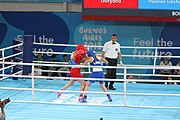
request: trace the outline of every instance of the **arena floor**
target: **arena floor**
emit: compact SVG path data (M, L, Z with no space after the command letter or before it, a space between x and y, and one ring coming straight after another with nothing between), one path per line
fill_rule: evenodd
M66 93L62 95L58 100L57 94L53 92L35 92L35 101L42 101L56 103L73 103L78 105L47 104L34 103L14 102L12 101L16 100L32 100L32 95L31 91L9 90L0 90L0 98L3 99L10 97L12 100L6 107L5 109L7 117L7 120L41 120L39 119L48 120L99 120L101 117L104 120L180 120L180 109L154 108L143 108L121 107L113 107L91 106L87 104L95 104L100 105L105 104L110 105L108 104L117 105L123 105L123 95L112 95L113 102L109 102L107 98L104 94L92 94L88 95L88 103L78 103L77 101L78 97L78 93ZM140 106L169 106L180 107L180 97L160 96L127 96L127 105ZM180 94L180 85L175 85L153 84L136 84L129 83L127 86L127 93L150 93L155 94L153 93L160 94ZM68 81L60 80L35 80L35 88L57 90L61 88ZM26 88L31 88L31 80L27 79L11 80L13 79L7 79L0 82L1 87ZM123 92L123 83L114 83L117 90L111 92ZM96 82L90 87L90 91L102 91ZM78 82L77 82L67 90L79 90L80 86ZM86 106L83 105L86 104Z

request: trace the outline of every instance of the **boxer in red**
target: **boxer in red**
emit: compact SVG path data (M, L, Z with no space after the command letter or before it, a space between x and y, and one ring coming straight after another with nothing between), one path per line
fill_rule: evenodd
M85 47L81 44L80 44L76 46L76 50L73 52L72 52L71 56L70 60L71 59L69 62L69 65L80 65L81 61L86 58L87 51ZM70 77L79 78L83 78L83 76L80 71L80 68L78 67L71 67L70 72ZM65 90L69 87L73 85L75 81L76 81L80 82L81 86L80 91L84 91L85 85L85 81L83 80L72 80L72 79L60 90ZM80 103L82 99L83 101L83 94L81 93L78 100ZM58 99L61 96L62 92L58 92Z

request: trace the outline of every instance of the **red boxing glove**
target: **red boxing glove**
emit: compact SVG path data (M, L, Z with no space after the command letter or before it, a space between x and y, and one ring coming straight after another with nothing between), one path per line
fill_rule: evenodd
M79 56L85 56L87 53L86 49L81 49L77 51L74 53L74 58L77 58Z
M81 59L82 59L86 58L86 54L82 54L84 55L81 55Z

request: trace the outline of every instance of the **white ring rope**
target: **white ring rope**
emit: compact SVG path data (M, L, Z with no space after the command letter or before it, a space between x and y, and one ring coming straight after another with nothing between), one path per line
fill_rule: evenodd
M132 48L148 49L180 49L179 47L146 47L132 46L121 46L121 48L129 48L127 49ZM54 44L42 43L38 43L34 42L33 44L38 45L52 46L61 46L72 47L76 47L77 45L63 44ZM99 46L87 45L83 45L86 47L99 47L103 48L103 46Z
M155 49L153 50L162 49L180 49L179 47L145 47L131 46L121 46L122 50L123 48L127 49L131 48L132 49L136 48L137 50L137 48L142 49ZM122 54L122 57L145 57L152 58L156 58L160 57L159 58L163 57L167 58L166 57L170 58L168 57L173 58L180 58L180 56L164 56L158 55L160 56L156 55L158 56L153 55L155 56L151 55L126 55ZM61 46L72 47L76 47L77 45L62 44L55 44L41 43L34 43L36 42L32 43L36 45L51 46ZM60 54L64 54L62 53L64 52L38 52L34 51L33 53L49 53ZM88 49L93 47L94 48L98 47L99 48L103 48L103 46L95 46L83 45L86 46ZM70 53L64 53L65 54L72 54Z
M0 49L0 51L4 51L12 48L18 47L22 45L23 45L23 43L19 43L21 44L18 44L11 46Z
M3 70L11 68L11 70L14 65L9 65L12 67L5 67L4 61L5 63L6 59L12 58L16 56L22 55L24 53L22 52L21 52L11 55L5 57L5 51L13 48L18 49L23 45L23 41L22 43L7 47L0 49L0 50L2 53L2 58L0 58L0 61L3 61L2 66L3 69L0 70L0 73L2 70L2 74L5 74L5 71ZM3 78L0 78L0 81L5 79L8 77L3 76Z
M0 58L0 61L3 60L14 57L20 55L24 54L22 53L24 52L20 52L12 55L10 55L6 57Z
M47 55L47 53L54 54L60 54L63 55L61 54L65 55L63 54L71 55L71 53L59 52L46 52L40 51L42 52L38 51L33 51L33 53L42 53L42 54L46 53Z
M88 68L100 68L98 67L105 68L110 68L123 69L127 69L125 70L132 69L180 69L180 66L172 66L168 67L164 66L132 66L134 65L126 66L91 66L75 65L69 65L53 64L46 64L30 63L14 62L0 62L1 65L1 63L4 64L19 65L23 65L38 66L44 66L59 67L73 67ZM166 76L179 77L179 75L165 75L157 74L153 76ZM43 71L50 72L50 71L54 72L58 72L60 71L46 70L40 70ZM153 74L145 74L144 75L150 76ZM142 74L135 74L133 75L138 75L142 76ZM41 71L39 70L33 70L36 71ZM33 76L36 77L38 76Z
M2 76L4 77L0 79L0 81L1 81L9 77L9 76L5 74L3 75L0 74L0 76ZM19 71L11 75L13 77L18 74L22 74L22 70Z
M34 61L34 63L11 62L5 62L4 60L11 57L13 57L17 55L23 54L23 52L22 52L9 56L1 58L0 59L4 61L0 62L0 64L8 64L11 66L5 67L0 69L0 71L14 66L17 65L25 65L32 66L32 71L52 72L61 72L63 71L45 70L34 70L34 66L43 66L64 67L70 67L91 68L100 68L98 67L105 68L110 68L123 69L125 73L119 73L117 74L122 75L125 77L122 79L107 79L87 78L81 78L61 77L40 76L34 76L34 72L30 75L19 75L22 74L22 70L15 73L11 75L7 74L0 74L0 76L6 77L8 77L28 78L32 79L32 88L16 88L4 87L0 87L0 89L5 90L23 90L32 91L32 96L33 100L32 101L14 100L11 101L15 102L33 102L37 103L54 104L63 104L78 105L74 103L56 103L40 101L34 101L35 96L34 91L51 92L58 92L58 91L70 93L77 93L98 94L111 94L124 95L124 103L123 105L117 104L94 104L90 103L84 104L77 104L80 105L85 105L106 106L112 106L116 107L120 106L144 108L159 108L180 109L180 106L175 107L171 106L140 106L128 105L126 102L126 97L127 95L136 96L170 96L179 97L180 95L180 94L167 94L139 93L130 93L126 92L126 82L130 81L141 82L180 82L180 80L160 80L140 79L126 79L127 75L148 76L164 76L179 77L178 75L174 75L144 74L128 74L127 71L129 69L180 69L180 66L171 66L165 67L165 66L145 65L134 65L114 66L93 66L73 65L67 65L67 63L61 62L56 62L38 61ZM102 92L82 91L76 91L60 90L40 89L35 88L34 83L35 80L41 80L43 79L57 79L82 80L94 80L113 81L124 82L124 92ZM166 47L168 48L162 47L137 47L125 46L121 46L121 48L128 48L149 49L156 49L154 50L161 49L180 49L179 47ZM154 57L155 59L159 57L163 57L180 58L180 56L160 56L154 55L156 56L138 55L125 55L123 56L130 57L136 56L141 57ZM74 47L77 45L59 44L51 44L39 43L35 43L33 44L40 45L46 45L61 46L65 46ZM23 45L23 43L1 49L0 50L1 51L3 52L8 49ZM35 52L38 53L45 53L64 54L70 54L72 53L56 52ZM103 47L101 46L85 46L88 47ZM69 73L69 71L65 71L62 73ZM89 73L91 72L87 72L85 73ZM41 64L44 63L46 64Z
M53 62L50 64L46 64L30 63L26 63L10 62L4 62L0 61L0 64L9 64L22 65L26 65L33 66L31 65L36 66L46 66L61 67L70 67L85 68L100 68L98 67L105 68L112 68L121 69L119 68L124 69L124 68L129 69L180 69L180 66L167 66L169 67L165 66L158 66L160 65L155 66L151 65L143 66L131 65L115 66L92 66L76 65L66 65L56 64L52 64L55 62Z
M98 80L109 81L124 82L124 79L107 79L93 78L77 78L73 77L75 78L69 77L58 77L44 76L37 76L23 75L14 75L4 74L5 77L12 77L23 78L27 78L31 79L33 78L37 78L37 80L46 79L53 79L60 80L64 79L77 80ZM180 82L180 80L156 80L146 79L148 80L144 79L129 79L127 80L126 78L126 82L129 81L145 82L156 82L154 83L159 82ZM3 76L1 73L0 76Z
M10 68L14 66L17 66L15 65L10 65L6 67L0 69L0 71Z
M114 66L90 66L74 65L63 65L47 64L39 64L33 63L33 66L52 66L67 67L75 67L75 66L77 67L78 66L86 68L93 68L95 67L100 68L98 67L107 68L119 68L126 69L130 68L133 69L131 68L137 69L141 69L141 67L144 69L157 69L157 68L156 68L153 66L144 67L144 66L139 67L135 66L137 67L127 66L116 66L118 67ZM159 76L164 77L164 76L167 77L165 76L170 77L168 76L173 77L179 77L179 75L168 75L154 74L156 75L150 74L126 74L126 76L128 75L143 76L157 76L161 77ZM22 65L32 65L32 63L24 63L18 62L20 63L10 62L2 62L6 64ZM164 66L158 66L158 69L175 69L179 69L180 67L180 66L173 66L174 68L171 67L167 68ZM56 72L60 73L62 71L46 70L33 70L35 71L50 72ZM91 72L81 72L84 74L88 74ZM144 80L135 80L131 79L131 81L142 81ZM147 80L144 82L153 82L152 80ZM61 73L69 73L68 71L64 71ZM38 78L40 77L34 76L34 78ZM155 80L157 81L154 81L154 82L161 82L159 81ZM119 72L120 75L125 75L122 73L120 74ZM178 82L178 80L174 80L175 83L175 81ZM54 78L57 79L59 78ZM118 80L113 80L116 81ZM5 74L4 76L6 76ZM173 80L172 81L173 83Z

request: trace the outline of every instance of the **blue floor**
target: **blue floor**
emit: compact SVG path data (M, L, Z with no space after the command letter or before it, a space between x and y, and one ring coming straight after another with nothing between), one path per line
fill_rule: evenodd
M119 107L111 107L89 106L84 106L53 104L26 103L10 102L5 109L7 117L7 120L37 120L41 119L46 120L98 120L102 117L105 120L180 120L180 109L159 109L141 108ZM78 103L77 101L79 93L67 93L62 95L61 98L57 99L57 94L53 92L35 92L35 99L38 101L50 102L55 103L64 103L85 104L94 103L103 105L104 104L123 105L123 95L112 95L113 102L110 103L107 98L104 94L92 94L88 95L88 103ZM127 96L127 105L142 106L169 106L180 107L180 97L155 96ZM127 86L127 93L146 93L169 94L180 94L180 85L174 85L152 84L133 84L129 83ZM4 90L0 90L0 98L4 99L8 97L13 100L32 100L31 91ZM57 90L63 87L63 85L67 83L67 81L61 80L35 80L35 88ZM31 88L31 80L22 79L16 80L7 79L3 81L0 81L0 87ZM113 92L123 92L123 83L115 83L116 91L110 91ZM90 91L102 91L96 82L90 87ZM77 82L67 90L79 90L80 86L78 82Z

